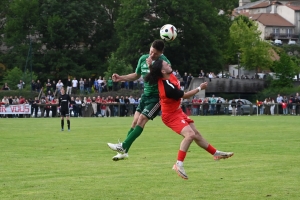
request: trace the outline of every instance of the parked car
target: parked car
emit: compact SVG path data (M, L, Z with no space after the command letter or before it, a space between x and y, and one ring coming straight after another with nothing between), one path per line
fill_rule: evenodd
M244 103L243 104L241 107L241 115L248 114L246 115L255 114L257 113L257 108L256 104L251 104L253 103L248 100L244 99L236 99L235 98L236 102L239 100L240 100ZM230 114L232 113L232 109L231 105L232 99L231 101L230 99L229 104L228 110Z

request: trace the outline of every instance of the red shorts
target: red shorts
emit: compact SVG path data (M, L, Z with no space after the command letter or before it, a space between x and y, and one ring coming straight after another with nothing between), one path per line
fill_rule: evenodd
M182 110L183 109L179 109L172 113L162 113L162 119L163 123L177 133L180 134L183 128L187 126L191 123L194 123L194 121L187 116Z

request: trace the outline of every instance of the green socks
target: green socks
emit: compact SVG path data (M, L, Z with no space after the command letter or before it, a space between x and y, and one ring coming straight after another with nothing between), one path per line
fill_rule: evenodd
M127 137L128 137L130 133L135 129L131 128L130 129L127 135Z
M139 137L143 130L143 128L139 126L136 126L127 136L127 137L123 143L122 142L122 146L125 150L126 148L126 153L127 153L132 144L135 140L135 139Z

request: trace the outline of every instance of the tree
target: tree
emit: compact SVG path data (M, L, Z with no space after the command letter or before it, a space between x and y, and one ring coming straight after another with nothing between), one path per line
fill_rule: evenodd
M278 88L287 87L293 87L293 86L292 82L298 68L297 64L294 62L292 60L287 54L283 52L284 53L280 54L280 59L279 61L275 61L273 67L274 71L276 74L277 79L276 79L271 82L271 86L274 87Z
M104 0L100 2L95 0L51 1L45 0L26 0L22 1L10 1L8 9L4 34L4 42L10 49L0 58L6 66L10 69L15 66L22 68L26 60L30 42L29 39L31 39L33 51L33 70L39 74L39 78L45 80L48 78L65 79L69 76L78 76L90 77L93 75L104 73L106 66L106 61L111 52L116 49L118 42L115 38L114 22L118 12L119 2L117 1Z
M240 62L243 67L248 70L267 69L271 67L272 63L273 52L271 47L268 43L261 40L260 37L260 33L257 26L253 21L247 20L243 16L234 21L230 28L230 37L229 48L230 48L227 52L227 60L233 62L236 60L236 53L239 52L241 53L241 57Z
M126 64L124 60L120 60L117 58L116 57L114 53L113 52L108 60L108 67L106 72L104 73L105 75L106 80L108 80L108 78L112 76L113 73L118 73L120 75L125 75L131 73L133 73L132 68L132 66L128 64Z
M13 69L7 71L5 75L4 76L3 81L8 84L11 90L18 89L17 84L19 84L20 80L21 80L25 83L24 88L30 90L31 88L31 75L29 71L30 70L26 70L24 74L18 67L14 67ZM37 79L37 77L33 71L32 75L32 79L35 80Z

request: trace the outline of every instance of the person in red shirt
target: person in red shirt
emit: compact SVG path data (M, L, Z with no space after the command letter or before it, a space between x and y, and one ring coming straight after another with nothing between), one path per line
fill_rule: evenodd
M195 116L197 116L199 113L199 106L197 97L194 97L192 101L192 112L194 113L191 113Z
M106 117L106 110L107 104L106 106L107 102L105 97L102 97L101 106L101 113L102 117Z
M207 87L207 83L205 82L200 84L200 86L192 90L185 93L184 91L180 90L180 84L176 77L173 75L171 66L167 62L160 60L156 60L150 68L150 73L145 77L145 81L149 82L149 84L158 84L162 115L162 119L163 123L177 133L183 136L184 138L180 144L180 148L178 152L177 161L174 165L173 168L181 178L185 179L189 179L183 167L183 162L185 158L189 148L190 144L194 141L200 147L204 149L208 152L213 155L215 160L225 159L233 156L234 152L225 152L219 151L207 142L196 128L193 120L188 117L181 109L181 98L188 99Z

